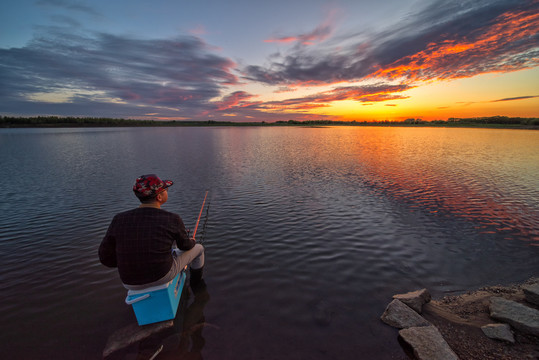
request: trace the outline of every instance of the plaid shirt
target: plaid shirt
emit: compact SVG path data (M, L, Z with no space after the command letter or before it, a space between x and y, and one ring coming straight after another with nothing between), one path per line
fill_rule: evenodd
M99 247L99 257L102 264L109 267L118 267L118 272L123 283L131 285L141 285L159 280L169 272L173 263L171 249L175 241L180 250L189 250L195 245L195 241L189 238L184 224L179 215L158 208L144 207L120 213L114 217Z

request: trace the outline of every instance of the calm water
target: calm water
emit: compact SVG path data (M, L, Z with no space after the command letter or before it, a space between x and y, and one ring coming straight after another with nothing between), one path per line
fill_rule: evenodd
M539 131L476 129L344 127L328 128L224 128L12 129L0 129L0 156L3 177L0 228L1 291L0 314L0 354L11 359L99 359L108 339L115 331L136 322L131 308L124 304L125 292L114 269L104 268L97 259L97 248L114 213L138 206L130 188L136 176L152 172L174 180L165 209L180 213L188 227L194 225L206 189L210 206L204 231L198 230L206 246L208 293L196 299L186 292L173 330L115 354L110 359L135 359L139 353L165 346L158 359L379 359L403 359L396 332L378 319L393 294L425 287L436 297L490 285L521 281L539 273Z

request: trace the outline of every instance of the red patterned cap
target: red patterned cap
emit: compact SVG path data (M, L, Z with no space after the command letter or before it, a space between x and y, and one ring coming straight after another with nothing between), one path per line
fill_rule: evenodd
M135 183L133 186L133 190L136 196L140 199L144 199L153 197L165 190L167 188L173 185L173 180L161 180L157 175L153 174L149 174L147 175L143 175L137 178Z

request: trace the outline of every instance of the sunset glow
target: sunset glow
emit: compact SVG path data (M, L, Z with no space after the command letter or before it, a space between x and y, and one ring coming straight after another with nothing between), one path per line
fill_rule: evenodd
M478 74L492 72L508 72L522 69L537 66L537 58L521 56L530 48L517 44L526 44L528 39L531 39L539 33L539 14L535 8L535 11L525 11L503 14L496 19L494 24L482 29L476 29L477 35L472 33L460 39L448 39L435 43L427 44L426 49L415 54L402 58L385 68L376 71L372 76L394 79L424 80L439 79L465 78ZM476 60L480 57L490 57L489 62Z
M148 10L145 3L129 2L133 8L127 16L103 1L86 2L73 7L62 1L40 1L31 5L14 6L0 14L3 37L0 41L1 116L31 116L46 115L162 119L260 121L296 120L401 121L409 117L427 120L488 116L539 117L539 0L516 1L506 0L470 2L459 5L451 1L437 0L418 7L414 1L392 1L371 8L365 1L338 1L327 4L299 1L287 9L287 3L278 1L269 5L253 5L238 12L239 7L216 4L211 15L198 4L179 5L173 1L158 9ZM26 15L26 22L15 22L21 13ZM391 6L392 12L389 17L382 6Z

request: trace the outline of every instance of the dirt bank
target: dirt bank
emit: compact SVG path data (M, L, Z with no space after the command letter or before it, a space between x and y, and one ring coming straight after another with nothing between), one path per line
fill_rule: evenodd
M509 286L493 286L480 289L476 291L456 296L448 296L438 300L433 300L423 306L423 317L437 327L449 345L461 360L474 359L506 359L510 360L539 359L539 338L524 334L513 329L515 340L514 344L493 340L486 337L481 330L481 326L497 322L489 317L489 299L493 296L499 296L522 303L528 306L538 308L526 302L522 286L539 280L535 278L521 284Z

